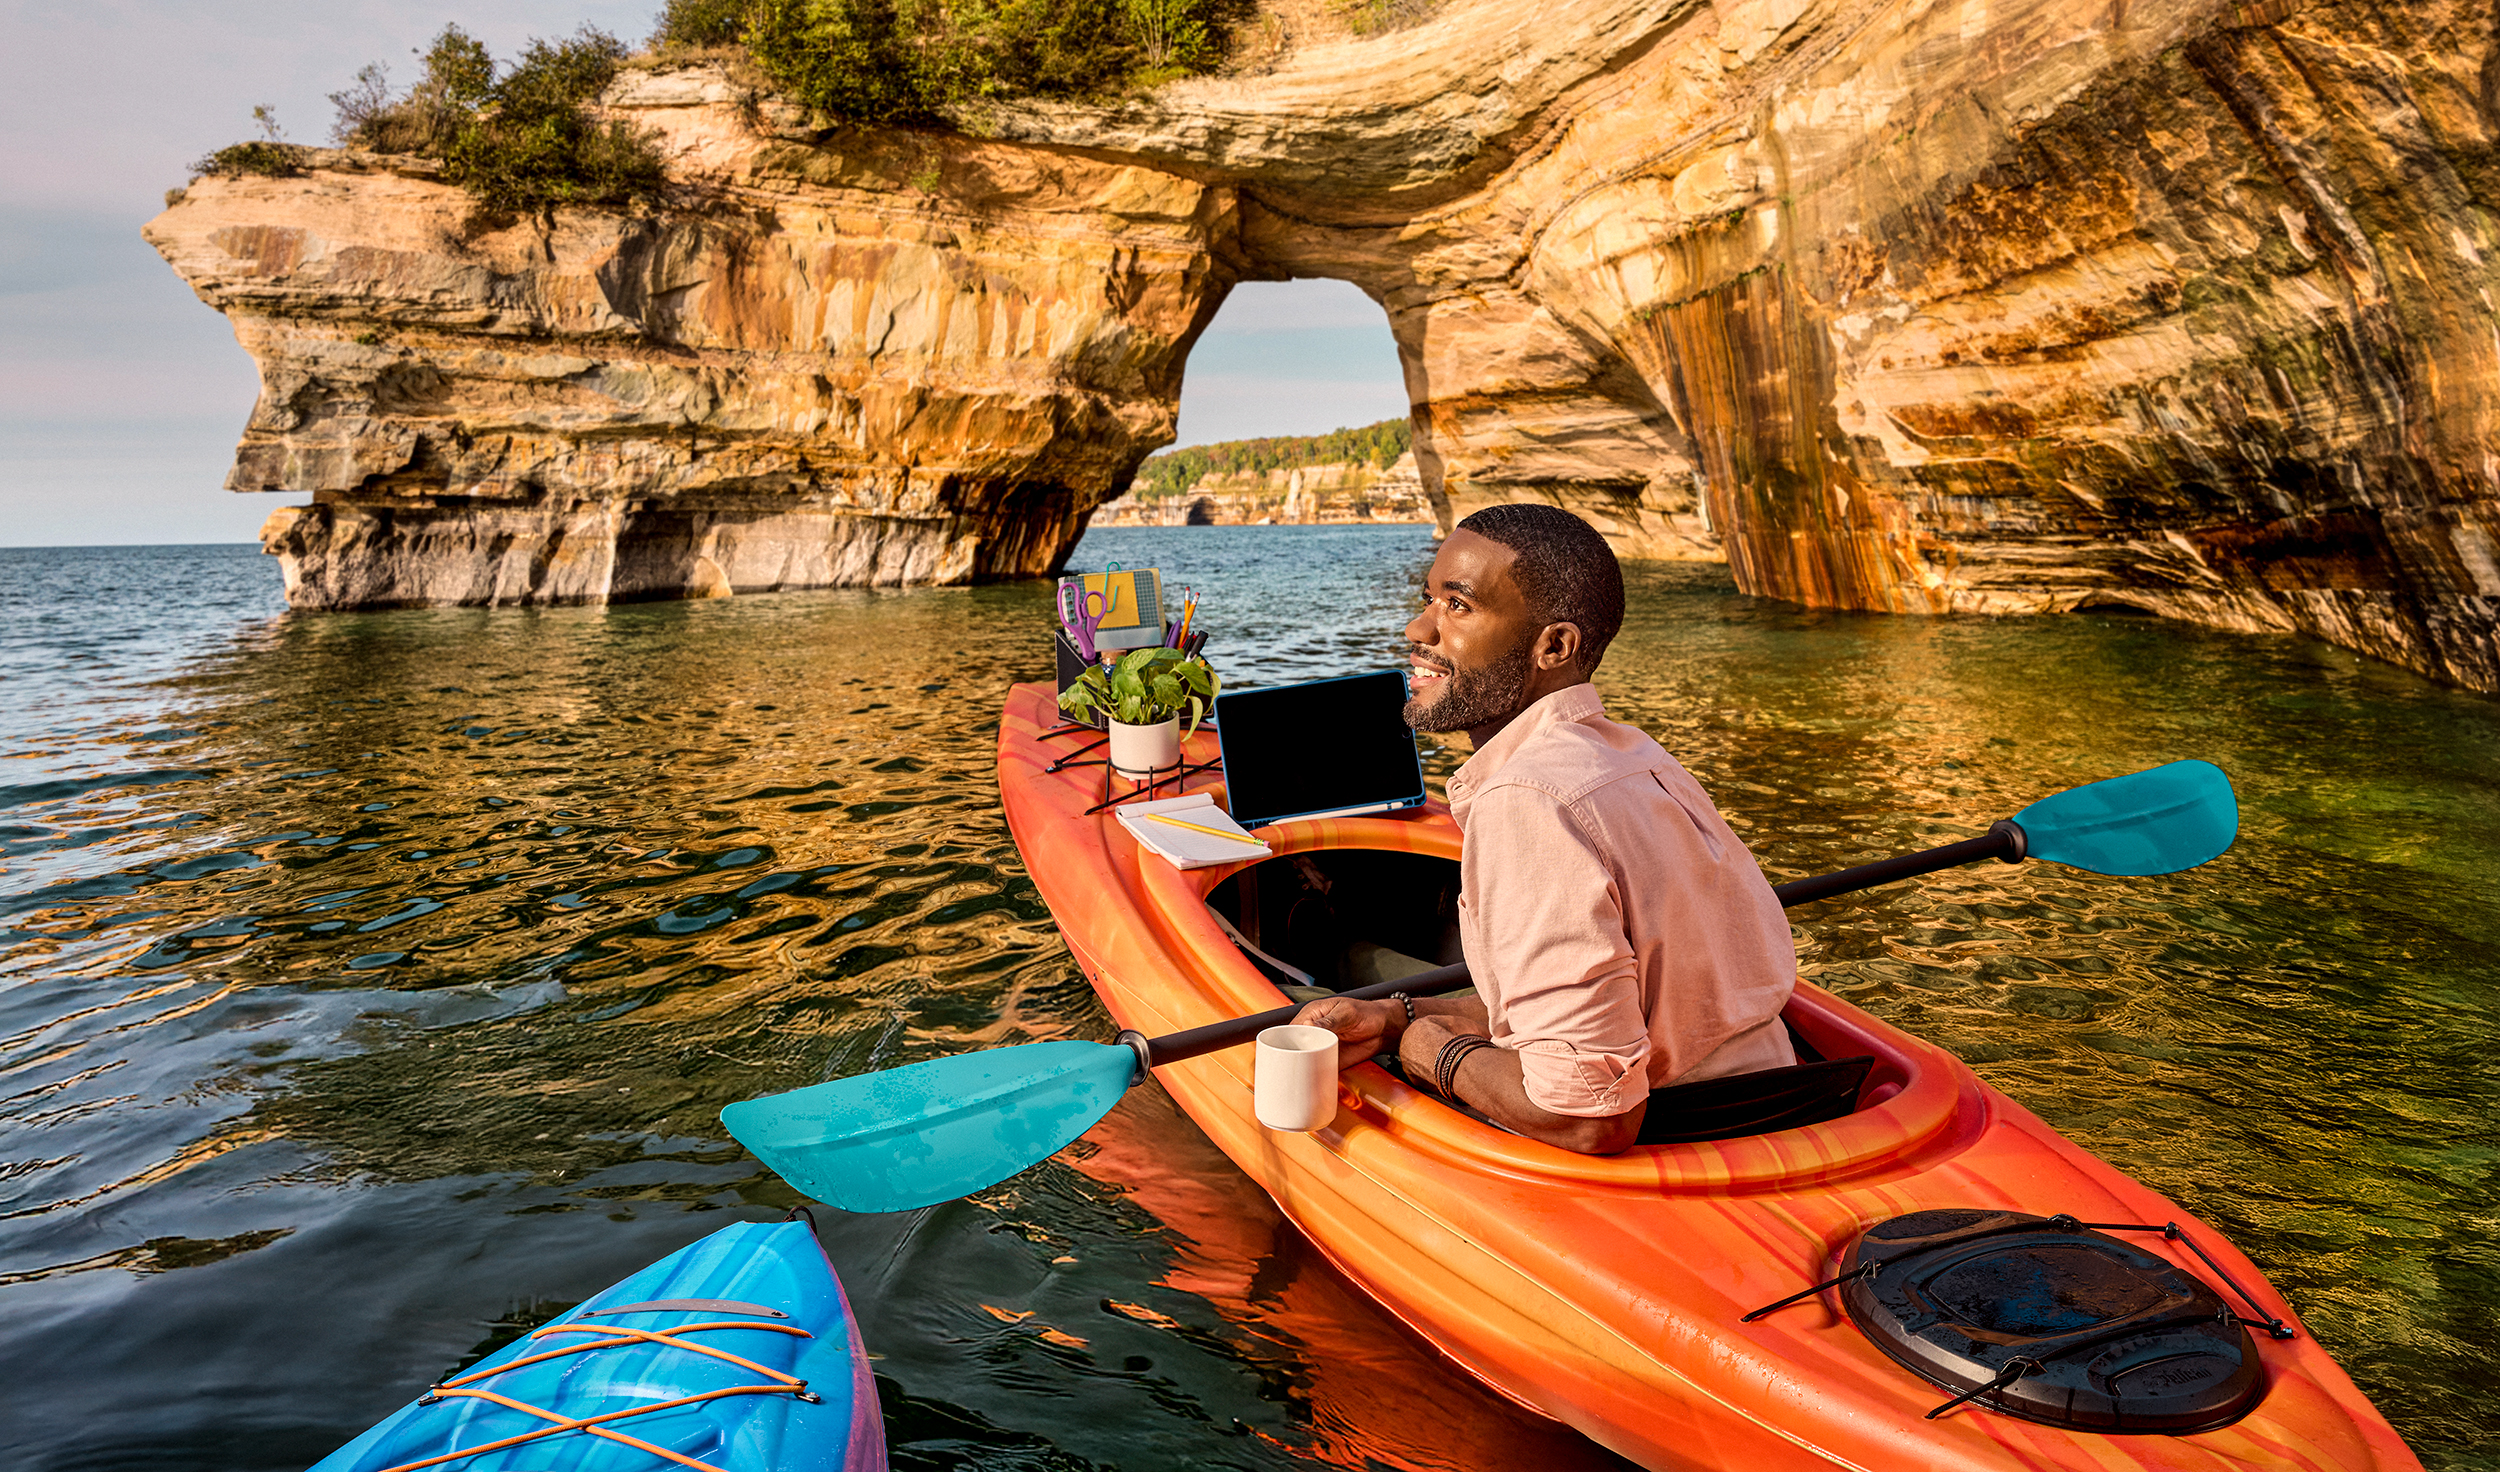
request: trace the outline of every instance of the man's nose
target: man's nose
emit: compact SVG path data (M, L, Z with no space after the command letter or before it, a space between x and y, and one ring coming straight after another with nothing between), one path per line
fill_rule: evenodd
M1437 641L1437 620L1433 618L1434 610L1433 605L1427 603L1406 626L1405 636L1411 643L1428 645Z

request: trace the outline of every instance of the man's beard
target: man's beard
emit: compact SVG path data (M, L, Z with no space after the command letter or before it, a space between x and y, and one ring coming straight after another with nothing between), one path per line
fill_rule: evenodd
M1413 730L1435 733L1463 731L1500 722L1517 714L1529 680L1533 639L1527 639L1492 664L1475 670L1462 670L1450 665L1444 690L1426 706L1421 695L1409 699L1402 714ZM1442 664L1426 654L1427 663Z

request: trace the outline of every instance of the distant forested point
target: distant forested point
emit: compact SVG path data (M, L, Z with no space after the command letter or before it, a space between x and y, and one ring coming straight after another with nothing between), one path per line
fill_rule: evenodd
M1258 438L1161 451L1147 459L1137 477L1133 493L1147 500L1182 494L1208 477L1248 473L1257 474L1324 464L1365 463L1384 471L1411 448L1411 421L1403 417L1359 427L1341 428L1320 435Z

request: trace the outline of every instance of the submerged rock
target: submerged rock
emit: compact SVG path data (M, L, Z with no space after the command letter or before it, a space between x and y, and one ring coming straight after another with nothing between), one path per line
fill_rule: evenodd
M1286 46L1257 72L1180 82L1116 105L988 105L953 134L814 127L707 67L628 72L608 105L657 130L706 203L655 217L569 210L550 220L484 221L422 161L324 153L298 178L200 180L147 233L261 362L264 386L229 484L315 494L267 528L297 606L591 600L843 583L956 581L1047 572L1172 428L1185 353L1234 281L1316 275L1354 281L1382 304L1406 368L1423 490L1444 523L1492 500L1546 499L1589 516L1630 556L1724 554L1746 591L1829 607L2015 613L2114 603L2236 628L2302 630L2478 689L2500 689L2500 339L2493 301L2500 59L2487 0L1563 0L1544 6L1453 0L1415 27L1373 38Z

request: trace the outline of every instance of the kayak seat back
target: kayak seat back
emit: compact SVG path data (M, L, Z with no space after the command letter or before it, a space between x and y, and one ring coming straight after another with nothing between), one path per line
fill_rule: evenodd
M1854 1112L1875 1059L1870 1055L1835 1060L1815 1059L1784 1067L1672 1085L1652 1091L1636 1145L1648 1146L1733 1140L1829 1122Z

